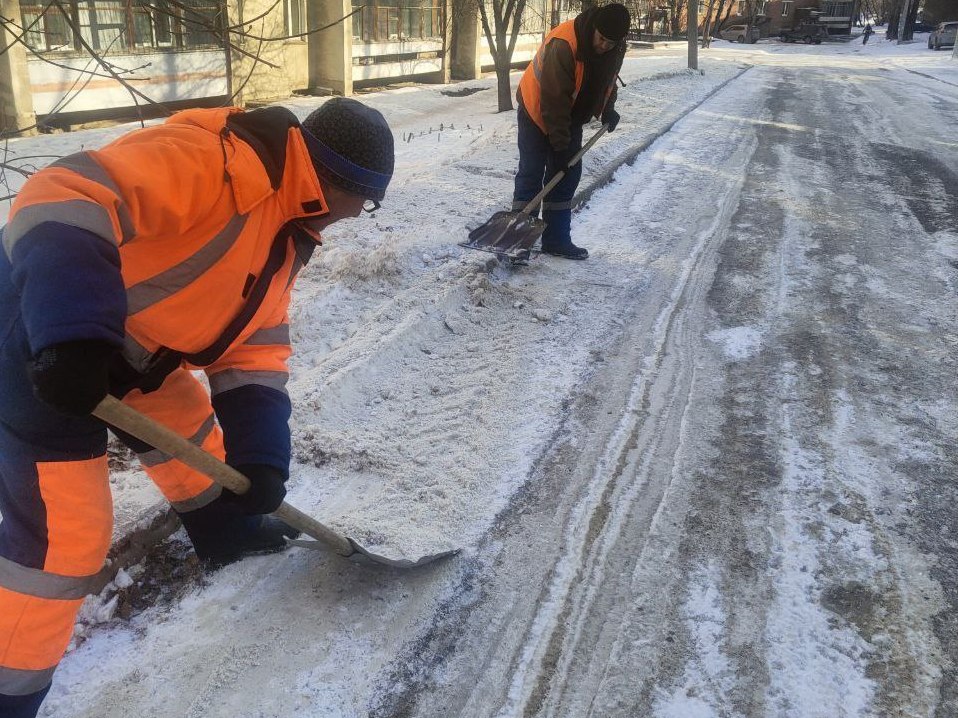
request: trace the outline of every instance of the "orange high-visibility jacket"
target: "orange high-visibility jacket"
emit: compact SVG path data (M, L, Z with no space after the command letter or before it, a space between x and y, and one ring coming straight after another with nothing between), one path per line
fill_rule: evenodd
M549 32L522 76L517 93L518 100L527 113L556 149L563 149L569 140L573 106L583 86L585 75L585 64L579 55L575 27L575 18L561 23ZM604 101L593 115L598 118L613 96L617 74L613 73L610 86L604 89Z
M289 339L287 311L293 280L314 246L299 220L322 216L329 211L295 116L283 108L269 108L246 113L234 108L180 112L159 126L133 132L99 150L74 154L35 174L20 191L1 240L21 296L21 312L32 351L73 339L106 339L120 344L133 381L126 388L138 386L136 376L165 365L165 373L180 365L206 368L214 395L251 384L285 393ZM121 278L119 297L107 290ZM70 266L62 266L65 257L77 257Z

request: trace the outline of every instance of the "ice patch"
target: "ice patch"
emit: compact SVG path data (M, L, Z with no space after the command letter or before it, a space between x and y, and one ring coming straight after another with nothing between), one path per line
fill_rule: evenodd
M958 260L958 234L942 231L935 234L935 248L940 255L952 260Z
M754 327L745 326L713 331L709 333L706 338L711 341L722 346L724 356L731 361L739 361L755 355L762 347L764 332Z

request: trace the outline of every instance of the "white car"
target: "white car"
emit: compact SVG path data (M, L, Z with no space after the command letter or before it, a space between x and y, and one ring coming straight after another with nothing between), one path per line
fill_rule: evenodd
M759 28L752 26L750 33L747 26L743 25L736 25L724 29L719 32L719 37L731 42L754 43L760 38L761 32Z
M954 47L958 33L958 21L942 22L937 27L929 36L928 41L928 49L939 50L950 47Z

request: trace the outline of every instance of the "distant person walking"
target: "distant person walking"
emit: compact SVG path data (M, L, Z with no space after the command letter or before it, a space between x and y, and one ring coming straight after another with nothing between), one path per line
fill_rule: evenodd
M867 44L870 37L874 32L874 31L870 23L865 26L863 33L863 45Z

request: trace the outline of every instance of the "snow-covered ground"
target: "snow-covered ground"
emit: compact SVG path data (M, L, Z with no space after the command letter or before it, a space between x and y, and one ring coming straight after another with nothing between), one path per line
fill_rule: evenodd
M958 92L948 84L956 71L938 54L872 39L869 44L715 46L701 55L704 76L684 73L681 51L630 52L620 93L621 125L586 158L584 184L694 108L577 214L574 239L593 253L585 264L544 258L516 270L456 247L468 228L509 203L516 156L514 114L495 114L493 81L395 90L363 96L389 118L398 139L397 176L381 212L334 228L296 287L292 373L294 456L290 502L393 556L460 547L459 557L412 573L372 570L302 549L245 561L192 586L186 596L123 620L110 617L112 589L88 604L80 645L65 658L44 711L50 716L640 716L944 716L955 710L955 628L954 518L946 482L955 466L958 251L954 196ZM9 142L13 158L96 147L123 131L116 128ZM156 509L145 479L134 470L119 475L114 488L122 526ZM303 98L289 105L302 117L316 104Z

